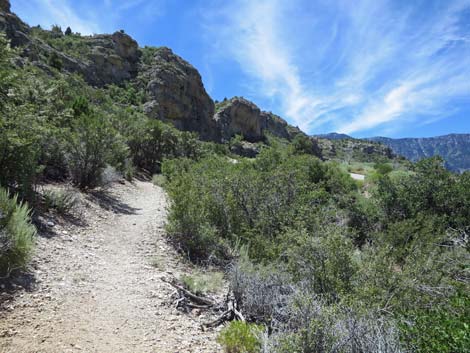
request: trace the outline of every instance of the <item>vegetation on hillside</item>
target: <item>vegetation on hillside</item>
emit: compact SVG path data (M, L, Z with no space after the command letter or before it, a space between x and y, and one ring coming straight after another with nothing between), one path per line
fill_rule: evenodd
M212 150L225 151L220 148L213 148L214 144L200 142L195 134L180 131L159 121L149 119L140 109L141 95L132 85L116 86L112 85L101 89L91 87L79 76L61 72L52 66L47 73L26 61L21 67L14 64L18 54L17 50L11 48L4 36L0 37L0 186L8 190L10 195L17 194L20 200L27 200L33 208L40 200L36 193L36 186L45 181L69 181L84 190L100 185L102 181L102 172L110 165L116 172L129 179L139 170L151 174L159 171L162 161L166 158L184 157L196 159ZM11 259L13 255L8 246L16 246L7 239L16 236L2 232L2 240L8 241L0 253L0 263L10 263L14 265L2 267L15 268L24 262ZM21 257L26 258L31 246L21 246ZM21 211L25 220L15 218L15 222L27 223L25 210ZM4 219L0 212L0 222L10 222L9 218ZM69 35L66 40L73 40L75 36ZM6 200L1 201L10 207Z
M447 171L439 158L426 159L414 165L396 158L390 150L375 144L340 140L322 148L321 155L312 139L300 133L290 141L269 136L255 147L260 150L257 158L241 158L228 153L243 142L241 137L236 137L227 145L201 142L194 133L180 131L160 121L150 119L143 113L144 91L135 81L98 88L91 87L80 76L63 72L60 57L52 51L45 71L25 60L16 66L17 52L0 36L0 258L0 277L7 276L15 269L24 267L30 255L35 231L29 220L30 212L23 202L36 206L36 186L43 181L68 181L85 191L101 184L104 168L111 168L130 181L137 172L162 175L154 177L154 182L165 187L171 199L168 233L176 245L195 263L215 265L227 270L232 290L248 323L231 323L221 334L220 341L229 352L468 352L470 345L469 233L470 229L470 172L457 175ZM78 57L86 50L84 38L68 29L64 35L59 27L48 32L33 28L33 35L68 55ZM74 203L67 196L50 194L45 197L50 206L64 213ZM197 293L211 284L200 275L182 280ZM141 61L150 66L158 48L144 48ZM348 175L351 171L366 174L366 182L356 182ZM217 110L223 109L228 100L217 104Z
M185 159L164 162L163 170L167 180L165 185L172 199L168 230L171 236L194 261L222 264L231 263L231 286L248 321L264 325L270 334L264 336L264 352L380 352L416 351L421 352L465 352L470 345L469 326L469 256L468 237L470 214L470 173L455 175L445 170L442 160L435 158L418 162L410 173L392 174L391 165L376 164L373 181L362 190L335 162L322 162L313 156L300 153L290 146L283 146L279 144L263 150L255 160L240 159L234 162L223 157L208 157L196 162Z

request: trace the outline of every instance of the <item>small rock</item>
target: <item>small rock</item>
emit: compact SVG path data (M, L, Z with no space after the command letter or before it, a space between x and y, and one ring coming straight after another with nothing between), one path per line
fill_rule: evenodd
M48 227L54 227L55 225L55 223L51 221L48 221L47 224Z

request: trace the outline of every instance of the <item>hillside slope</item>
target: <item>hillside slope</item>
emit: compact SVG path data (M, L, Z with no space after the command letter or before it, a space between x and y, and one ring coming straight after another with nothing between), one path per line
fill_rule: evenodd
M382 144L391 149L394 154L405 157L411 161L416 162L422 159L436 156L440 156L444 159L447 169L457 172L462 172L470 169L470 134L450 134L441 136L426 138L399 138L397 139L385 137L374 137L361 139L357 139L345 134L331 133L314 136L322 140L326 140L330 141L330 145L340 145L359 146L365 144L369 141ZM328 146L328 143L323 144Z
M91 36L84 36L71 30L66 33L59 27L53 26L51 30L46 30L38 26L30 27L11 11L9 1L3 0L0 6L0 32L4 32L18 54L17 65L22 67L26 65L33 65L53 77L58 72L67 75L79 74L91 87L106 88L115 85L133 90L133 95L138 98L134 103L149 117L171 124L181 131L196 132L203 141L226 142L236 134L242 134L250 140L263 140L267 132L283 138L290 138L300 130L289 125L281 118L271 113L263 112L252 103L242 98L235 97L225 102L229 104L227 114L217 115L214 102L206 91L200 74L195 67L166 47L140 47L134 39L122 31L118 31L112 34L99 34ZM252 135L254 125L256 134Z

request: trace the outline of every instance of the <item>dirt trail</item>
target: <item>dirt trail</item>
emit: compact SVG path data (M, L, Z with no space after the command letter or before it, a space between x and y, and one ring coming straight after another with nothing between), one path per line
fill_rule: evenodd
M31 291L20 291L0 314L0 352L114 352L217 352L221 349L215 342L216 332L201 332L200 323L209 319L195 314L181 314L171 304L170 296L173 290L160 279L171 275L176 276L186 268L172 249L163 239L163 228L166 217L166 200L164 192L150 183L137 181L134 185L116 185L108 192L93 199L96 209L89 205L86 217L87 226L76 226L69 228L54 227L59 229L52 238L40 237L33 265L36 282Z

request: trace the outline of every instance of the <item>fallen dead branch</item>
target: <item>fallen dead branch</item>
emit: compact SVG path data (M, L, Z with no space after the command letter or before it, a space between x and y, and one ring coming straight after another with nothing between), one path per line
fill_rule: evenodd
M202 329L216 327L224 323L225 322L235 320L246 321L243 315L239 310L238 305L232 292L228 293L225 300L222 302L217 303L210 299L193 293L181 285L174 279L169 280L167 279L163 279L161 280L175 288L174 296L176 297L174 302L176 308L180 308L184 310L194 309L205 310L210 310L218 312L223 311L223 312L216 320L202 324Z
M180 294L180 298L185 296L196 303L201 305L211 307L215 305L215 303L209 299L204 297L198 296L192 293L188 290L181 286L177 284L175 280L171 280L171 281L164 279L162 279L164 282L169 284L176 289ZM182 296L181 295L182 293L184 295Z

